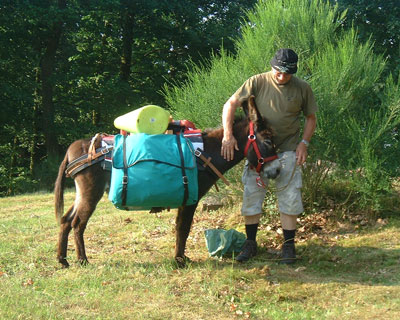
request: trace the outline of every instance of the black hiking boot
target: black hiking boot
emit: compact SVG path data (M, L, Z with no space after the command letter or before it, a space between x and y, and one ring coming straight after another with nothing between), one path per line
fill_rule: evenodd
M252 240L246 240L239 255L237 256L235 260L239 262L244 262L248 261L251 257L255 256L257 252L257 245L256 241Z
M282 253L281 257L280 264L285 264L289 265L290 264L294 264L296 261L296 256L295 247L294 243L284 243L282 247Z

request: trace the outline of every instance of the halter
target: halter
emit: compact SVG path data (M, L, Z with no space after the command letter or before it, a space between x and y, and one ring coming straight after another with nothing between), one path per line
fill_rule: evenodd
M252 146L253 144L253 148L257 156L257 161L258 163L256 169L256 173L260 173L263 164L269 162L278 158L278 156L276 155L264 158L261 155L260 151L256 142L256 136L254 130L254 124L251 120L249 123L249 134L247 143L244 151L244 155L247 156L248 150L251 144Z

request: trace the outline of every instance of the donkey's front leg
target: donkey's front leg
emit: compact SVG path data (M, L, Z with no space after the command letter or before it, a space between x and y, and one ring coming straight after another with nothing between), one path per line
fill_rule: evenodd
M178 213L176 219L176 240L175 255L175 259L179 267L184 267L186 262L188 259L185 255L185 251L186 243L191 227L195 210L196 210L197 204L178 208Z

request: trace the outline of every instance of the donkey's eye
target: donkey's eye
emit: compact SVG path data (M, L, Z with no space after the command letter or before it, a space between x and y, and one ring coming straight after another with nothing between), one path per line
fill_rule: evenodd
M272 145L272 141L268 139L269 140L264 140L263 144L264 142L264 146L265 145L269 147L273 146Z

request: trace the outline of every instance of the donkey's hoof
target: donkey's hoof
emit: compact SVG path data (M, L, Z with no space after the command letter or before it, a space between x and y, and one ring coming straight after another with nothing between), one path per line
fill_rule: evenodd
M160 207L152 207L150 211L148 212L153 214L155 213L159 213L161 212L166 208Z
M87 266L89 263L90 262L86 259L79 259L79 264L82 266Z
M175 260L177 264L178 268L182 268L186 267L186 264L191 262L191 261L188 257L184 256L182 257L175 257Z
M58 259L58 261L61 265L62 268L68 268L69 266L69 264L66 259Z

